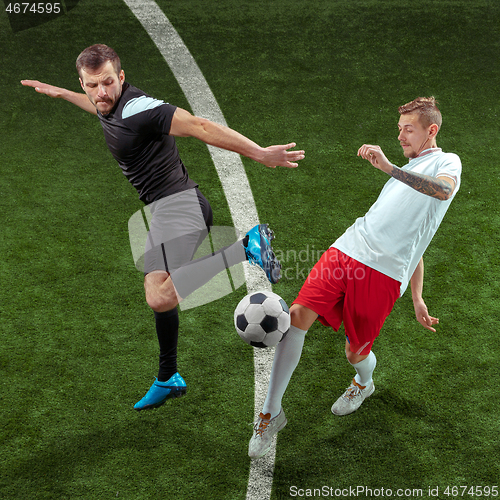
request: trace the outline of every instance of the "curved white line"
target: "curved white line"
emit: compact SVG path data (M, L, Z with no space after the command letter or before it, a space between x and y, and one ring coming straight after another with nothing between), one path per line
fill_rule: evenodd
M173 73L185 95L194 114L210 120L226 126L225 119L209 86L191 54L170 22L163 12L153 0L123 0L141 23L157 47ZM240 156L231 152L208 146L213 161L221 182L229 207L234 225L240 235L245 234L248 229L259 223L257 212L251 190ZM246 500L265 500L270 498L271 494L275 455L275 440L271 449L261 460L251 462ZM263 405L269 381L270 371L275 349L254 349L254 376L255 393L254 397L255 413L258 414ZM262 274L251 272L247 264L244 266L248 292L259 290L271 290L271 286Z

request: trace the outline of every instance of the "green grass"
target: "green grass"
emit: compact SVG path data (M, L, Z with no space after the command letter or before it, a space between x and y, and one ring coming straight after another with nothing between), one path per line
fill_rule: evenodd
M405 164L397 140L397 107L419 95L436 95L445 119L437 144L460 155L463 165L462 187L426 254L425 298L431 314L440 318L437 335L426 331L415 321L409 292L397 303L374 347L378 360L375 394L352 416L334 419L329 408L354 375L343 354L343 336L317 324L308 333L302 359L283 402L289 422L279 436L272 499L291 498L291 487L308 488L363 486L395 489L440 487L440 499L446 485L496 485L500 476L498 336L499 300L498 105L500 5L495 1L420 1L409 4L400 0L302 1L158 1L200 66L230 126L263 145L296 141L307 157L296 170L270 170L244 159L260 218L273 227L287 277L273 289L291 303L320 250L324 250L374 202L387 178L355 156L361 143L379 143L394 164ZM127 220L142 205L108 152L97 120L64 102L54 101L19 85L19 80L31 78L79 90L74 62L81 49L96 42L108 43L120 53L128 81L153 95L188 109L187 101L159 53L124 3L117 0L80 1L65 17L13 34L5 14L0 14L0 43L3 55L0 88L0 209L2 224L0 232L0 395L0 497L7 499L245 499L249 465L246 454L253 416L253 353L233 332L232 311L245 292L243 288L222 300L181 313L180 369L188 384L188 395L150 413L136 413L131 408L149 386L155 373L157 351L152 314L144 301L142 277L134 268L128 243ZM184 164L214 207L215 225L232 225L226 200L205 146L190 139L178 140Z

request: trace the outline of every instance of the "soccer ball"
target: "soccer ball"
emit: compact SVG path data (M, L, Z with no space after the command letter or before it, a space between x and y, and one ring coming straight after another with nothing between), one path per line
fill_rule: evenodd
M240 337L247 343L255 347L265 348L277 345L286 335L290 327L290 316L289 309L285 301L278 295L272 292L266 291L260 291L248 295L243 298L235 309L234 318L235 327Z

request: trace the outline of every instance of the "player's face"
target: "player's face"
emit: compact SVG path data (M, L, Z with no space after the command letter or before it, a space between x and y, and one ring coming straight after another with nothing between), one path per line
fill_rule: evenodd
M399 133L398 139L403 149L404 156L408 158L415 158L424 150L432 146L433 134L420 123L418 113L409 113L407 114L402 114L398 123Z
M80 80L82 88L85 92L98 111L103 115L109 114L115 105L121 95L123 84L125 80L125 76L123 70L117 75L112 64L109 60L95 72L83 69L81 71L82 76Z

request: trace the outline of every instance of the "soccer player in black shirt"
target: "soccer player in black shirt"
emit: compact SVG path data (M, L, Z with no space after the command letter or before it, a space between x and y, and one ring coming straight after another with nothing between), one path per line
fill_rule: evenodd
M280 267L270 245L273 236L266 224L260 224L248 232L244 239L209 257L190 262L196 250L212 224L212 211L210 205L189 175L179 156L174 137L195 137L210 145L239 153L267 166L297 167L295 162L304 158L304 151L289 151L296 143L263 148L232 129L192 115L187 111L155 99L127 83L118 56L114 50L104 45L94 45L84 50L77 59L77 68L84 95L33 80L23 80L22 85L34 87L37 92L56 98L62 98L97 116L101 122L108 147L128 179L137 190L142 201L150 207L152 216L144 263L146 301L154 312L160 351L160 364L158 376L148 392L133 408L139 410L159 407L169 398L183 395L186 391L186 383L177 371L177 346L179 322L177 304L225 268L247 259L261 266L272 284L280 278Z

